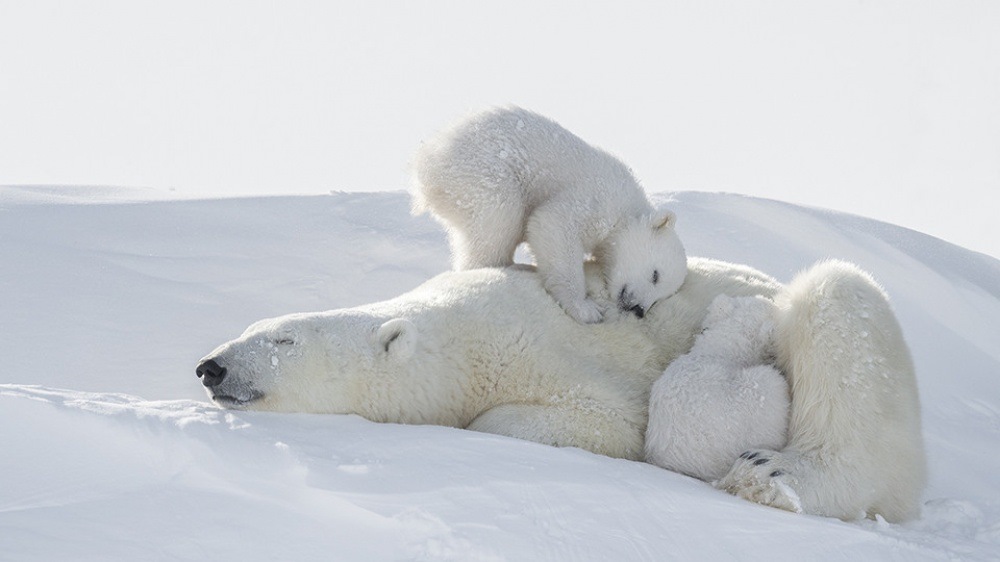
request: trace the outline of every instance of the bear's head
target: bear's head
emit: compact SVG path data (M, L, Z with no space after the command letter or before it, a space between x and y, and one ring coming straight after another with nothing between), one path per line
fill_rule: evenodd
M391 373L402 370L415 349L416 328L409 320L397 318L386 321L361 312L347 310L321 313L295 314L260 321L253 324L238 338L222 345L204 357L195 370L211 400L224 408L272 411L323 413L360 413L361 394L373 373Z
M641 318L655 302L673 295L682 286L688 270L685 250L676 232L676 215L669 210L629 221L616 230L600 250L598 258L604 270L610 295L617 303L620 310L634 313Z
M735 361L748 365L772 362L773 346L777 309L772 301L762 296L749 296L733 297L723 294L716 297L710 305L703 323L702 333L698 336L693 351L714 356L727 357Z

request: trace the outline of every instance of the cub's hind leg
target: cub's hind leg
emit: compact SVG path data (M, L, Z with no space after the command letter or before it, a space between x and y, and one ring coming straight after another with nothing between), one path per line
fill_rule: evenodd
M461 225L449 226L449 235L452 247L453 269L464 270L487 267L505 267L513 264L513 258L517 247L524 238L525 222L525 214L523 206L518 201L510 201L493 205L487 208L478 209L463 220Z

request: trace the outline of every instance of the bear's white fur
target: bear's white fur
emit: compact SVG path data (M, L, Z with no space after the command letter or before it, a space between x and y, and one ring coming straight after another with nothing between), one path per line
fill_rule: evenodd
M826 261L800 274L775 298L780 312L775 336L777 363L790 379L792 401L788 444L781 450L749 450L716 486L746 499L790 510L848 519L879 515L891 522L918 516L920 494L926 479L917 387L911 357L885 291L866 273L845 261Z
M573 446L612 456L641 460L650 386L671 359L687 351L712 299L723 290L736 294L774 294L779 285L764 274L745 267L696 259L682 291L653 307L642 321L626 312L599 324L580 324L565 314L543 288L539 275L529 266L444 273L392 300L349 309L286 316L253 323L241 337L220 347L205 357L226 370L224 379L202 378L211 397L222 406L259 410L357 414L379 422L438 424L496 433L559 446ZM597 268L591 264L588 268L592 293L602 302L610 301Z
M686 254L675 230L676 217L671 211L655 212L629 168L612 155L589 144L551 120L519 107L501 107L477 113L445 130L421 146L413 160L415 213L428 211L446 227L451 242L454 270L510 266L518 243L528 242L547 290L573 318L588 324L602 320L604 308L586 295L583 263L589 253L601 264L617 306L641 316L653 303L676 292L686 275Z
M710 306L700 334L689 352L672 362L652 387L645 447L647 462L708 481L718 480L727 473L741 453L753 448L781 449L786 443L790 400L787 380L773 365L773 335L775 324L775 305L765 297L733 297L718 295Z
M718 294L767 296L781 303L776 340L779 364L791 381L792 407L788 446L779 453L761 451L751 464L739 460L721 486L752 501L844 518L879 513L892 522L915 514L924 472L916 387L907 349L883 293L864 273L839 261L818 266L784 289L773 279L748 267L692 258L684 286L673 296L654 305L643 320L624 313L603 324L579 324L567 316L547 294L537 273L525 267L444 273L399 298L366 306L314 314L295 314L255 323L241 336L208 354L199 368L209 394L224 407L276 411L357 414L374 421L449 425L500 434L558 446L572 446L611 456L642 459L650 387L668 363L690 349L711 302ZM603 304L612 301L597 270L589 267L587 279L592 296Z

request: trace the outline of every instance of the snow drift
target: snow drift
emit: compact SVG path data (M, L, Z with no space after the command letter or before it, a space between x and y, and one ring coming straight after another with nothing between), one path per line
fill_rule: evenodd
M358 305L396 296L449 267L445 235L430 219L410 217L407 194L389 193L178 201L165 194L108 188L0 188L0 507L0 557L15 560L91 559L600 560L786 558L835 559L996 559L1000 547L1000 262L916 232L854 216L735 195L678 192L669 200L689 254L746 263L787 282L795 272L824 257L855 261L886 286L913 352L921 394L930 479L922 519L899 526L865 520L853 523L788 513L739 500L692 479L648 465L449 428L376 424L353 417L220 411L208 402L193 371L199 357L262 317Z

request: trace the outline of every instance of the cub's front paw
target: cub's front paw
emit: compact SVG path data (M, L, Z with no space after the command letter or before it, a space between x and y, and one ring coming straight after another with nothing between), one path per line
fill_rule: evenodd
M780 453L768 450L751 450L743 453L726 476L713 483L715 487L752 502L798 513L802 512L800 499L794 488L795 479L790 460Z
M590 299L583 300L565 304L564 308L569 315L579 322L586 324L598 323L602 321L604 317L604 309L594 301Z

